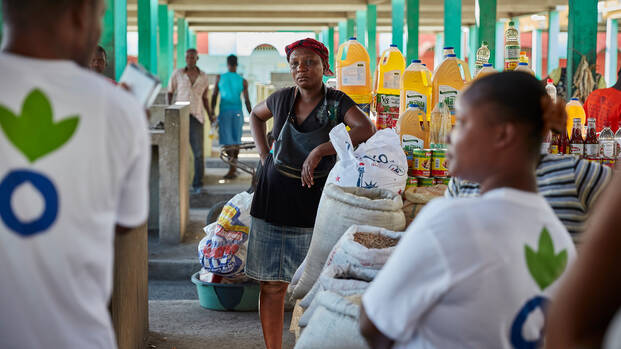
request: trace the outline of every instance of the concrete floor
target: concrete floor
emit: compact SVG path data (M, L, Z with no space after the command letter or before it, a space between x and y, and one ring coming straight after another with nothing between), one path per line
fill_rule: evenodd
M265 348L258 313L254 312L223 312L207 310L199 306L198 300L150 300L149 305L149 324L151 333L148 348L179 349L219 349L223 348L242 349ZM285 326L283 332L283 348L293 348L295 344L294 335L288 332L291 316L290 312L285 314Z

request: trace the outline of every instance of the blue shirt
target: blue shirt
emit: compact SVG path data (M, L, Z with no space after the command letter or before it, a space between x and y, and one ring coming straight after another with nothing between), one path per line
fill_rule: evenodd
M243 78L239 74L232 72L228 72L220 75L218 86L220 93L220 110L242 110L241 94L243 91Z

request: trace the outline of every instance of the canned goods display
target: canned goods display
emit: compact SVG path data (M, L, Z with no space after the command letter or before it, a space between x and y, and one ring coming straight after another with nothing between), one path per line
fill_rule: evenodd
M448 171L446 161L446 149L434 149L432 152L432 160L431 175L434 177L444 177L448 176Z
M448 185L450 180L450 177L434 177L434 184L437 185L442 184L444 185Z
M434 178L429 177L425 177L419 176L420 177L416 177L416 178L418 182L417 186L420 187L429 187L434 185Z
M432 152L428 149L424 150L418 149L413 149L413 161L412 172L415 176L419 176L428 177L431 175L431 156Z
M418 185L418 181L416 177L408 177L406 183L406 189L412 187L416 187Z
M408 169L411 169L413 165L413 147L407 145L403 147L405 155L406 155Z

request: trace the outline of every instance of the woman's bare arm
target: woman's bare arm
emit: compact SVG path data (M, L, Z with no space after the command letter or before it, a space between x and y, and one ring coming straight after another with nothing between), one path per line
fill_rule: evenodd
M259 153L262 164L266 161L265 160L269 154L270 149L269 148L266 133L266 123L272 116L272 112L268 109L265 100L257 105L253 108L250 114L250 122L251 132L255 142L255 144Z

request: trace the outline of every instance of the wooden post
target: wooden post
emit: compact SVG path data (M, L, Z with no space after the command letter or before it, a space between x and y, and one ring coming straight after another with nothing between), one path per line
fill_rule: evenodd
M148 332L148 261L147 228L145 224L124 234L115 236L115 250L113 291L110 303L110 313L119 349L145 349Z

